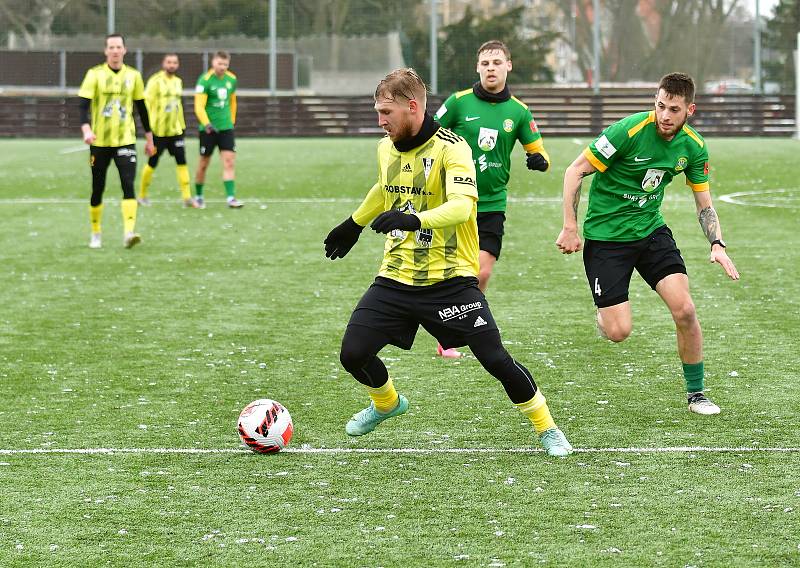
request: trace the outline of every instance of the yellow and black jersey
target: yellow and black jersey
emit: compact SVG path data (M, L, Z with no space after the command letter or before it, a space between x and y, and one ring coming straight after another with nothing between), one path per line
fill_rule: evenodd
M476 277L479 269L478 255L479 251L476 218L478 197L475 180L475 171L470 147L463 138L431 122L430 130L434 130L421 144L406 151L399 151L387 136L378 144L378 181L370 193L382 193L382 203L366 217L373 217L381 212L396 209L412 214L421 212L422 228L412 232L394 230L387 235L383 261L378 275L409 285L426 286L458 276ZM429 228L424 213L460 197L470 199L470 212L466 222L439 228ZM366 224L370 219L353 217L358 224Z
M134 68L124 65L117 72L112 69L105 63L88 69L77 96L91 100L91 126L96 138L93 146L108 147L119 147L136 143L135 123L133 113L134 100L144 100L144 87L141 74Z
M148 111L150 124L154 135L160 137L168 137L181 135L185 129L185 122L182 101L183 84L181 78L176 75L170 75L162 70L154 74L148 79L145 89L145 99Z

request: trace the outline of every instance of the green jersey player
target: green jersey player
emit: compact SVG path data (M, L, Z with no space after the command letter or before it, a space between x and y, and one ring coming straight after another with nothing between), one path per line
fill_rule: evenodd
M435 118L440 124L463 137L470 145L476 170L479 199L477 220L479 233L479 288L485 292L495 264L500 257L507 201L507 186L510 176L511 154L517 141L521 143L527 154L527 167L534 171L545 171L549 168L550 158L545 150L541 134L528 107L518 99L512 96L506 83L508 73L512 70L511 54L506 45L499 40L490 40L481 45L477 53L477 72L480 78L471 88L452 94L437 111ZM438 354L449 358L461 356L456 350L443 350L439 346Z
M634 268L667 304L675 323L678 347L686 382L689 410L699 414L718 414L721 409L704 395L703 342L701 329L690 293L685 264L673 238L660 213L665 188L677 174L683 173L694 196L700 224L711 246L710 262L719 263L730 278L736 281L740 276L727 253L720 226L709 192L708 152L704 139L685 122L694 112L694 82L687 74L673 73L661 78L653 111L631 115L606 128L567 169L564 176L563 205L564 224L556 244L563 254L569 254L583 249L584 266L596 306L598 328L603 336L619 343L630 335L633 323L627 289ZM582 178L595 173L590 190L588 208L583 228L585 248L577 232L577 214Z
M240 208L244 204L235 198L235 143L234 128L236 120L237 104L236 92L237 86L237 77L229 70L230 56L226 51L217 51L212 58L212 68L198 78L195 92L194 107L199 127L200 157L195 177L196 201L199 208L205 208L204 189L206 174L215 147L219 147L223 168L223 183L227 197L227 205L231 208Z

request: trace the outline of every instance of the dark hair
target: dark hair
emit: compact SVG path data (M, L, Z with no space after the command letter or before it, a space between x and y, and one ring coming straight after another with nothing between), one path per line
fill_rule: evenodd
M502 41L498 40L490 40L485 42L478 48L477 55L479 57L481 53L488 51L502 51L508 60L512 59L510 51L506 45Z
M693 79L688 74L680 73L670 73L661 78L658 89L659 91L663 89L668 94L674 96L680 96L684 97L685 101L690 104L694 102L695 90L695 85Z
M214 54L212 58L217 58L226 60L230 60L230 55L227 51L221 50L217 50Z
M376 101L380 96L394 101L399 97L408 100L417 100L425 108L427 92L427 88L424 82L413 68L401 68L393 71L386 75L379 83L374 94Z
M179 56L177 53L173 52L168 52L167 54L166 52L162 58L162 62L168 57L170 57L175 56L173 57L179 58Z
M115 38L120 38L122 41L124 47L125 45L125 39L123 35L118 33L114 33L107 35L105 38L105 46L109 45L108 44L108 39Z

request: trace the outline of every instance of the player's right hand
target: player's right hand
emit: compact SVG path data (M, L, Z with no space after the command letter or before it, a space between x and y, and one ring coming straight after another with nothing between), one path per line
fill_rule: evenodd
M89 130L83 133L83 142L89 145L93 144L96 139L96 135L90 130Z
M210 123L209 123L205 125L205 132L208 134L213 134L217 132L216 128Z
M577 233L577 229L562 229L555 243L559 250L564 254L571 254L580 251L582 248L582 242Z
M526 165L529 170L536 171L540 171L544 172L549 168L549 164L542 154L537 152L532 154L527 154Z
M345 221L340 224L330 231L324 241L326 257L332 260L344 257L357 242L364 227L359 225L349 216Z

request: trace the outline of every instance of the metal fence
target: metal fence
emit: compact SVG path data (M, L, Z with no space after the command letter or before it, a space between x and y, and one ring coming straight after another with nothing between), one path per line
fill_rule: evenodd
M311 136L380 136L384 132L378 127L372 100L370 96L350 97L242 95L239 99L236 130L238 136L270 136L274 137ZM594 136L607 125L629 114L652 108L653 96L651 91L628 91L595 95L589 89L518 91L518 96L529 105L544 136ZM704 136L790 136L794 131L794 97L785 95L702 95L697 98L698 109L691 122ZM79 131L78 101L76 97L32 96L0 97L0 136L57 137L76 136ZM194 113L187 112L187 133L197 132ZM433 96L428 102L433 109L441 102L441 98ZM184 108L191 108L191 97L184 100Z

